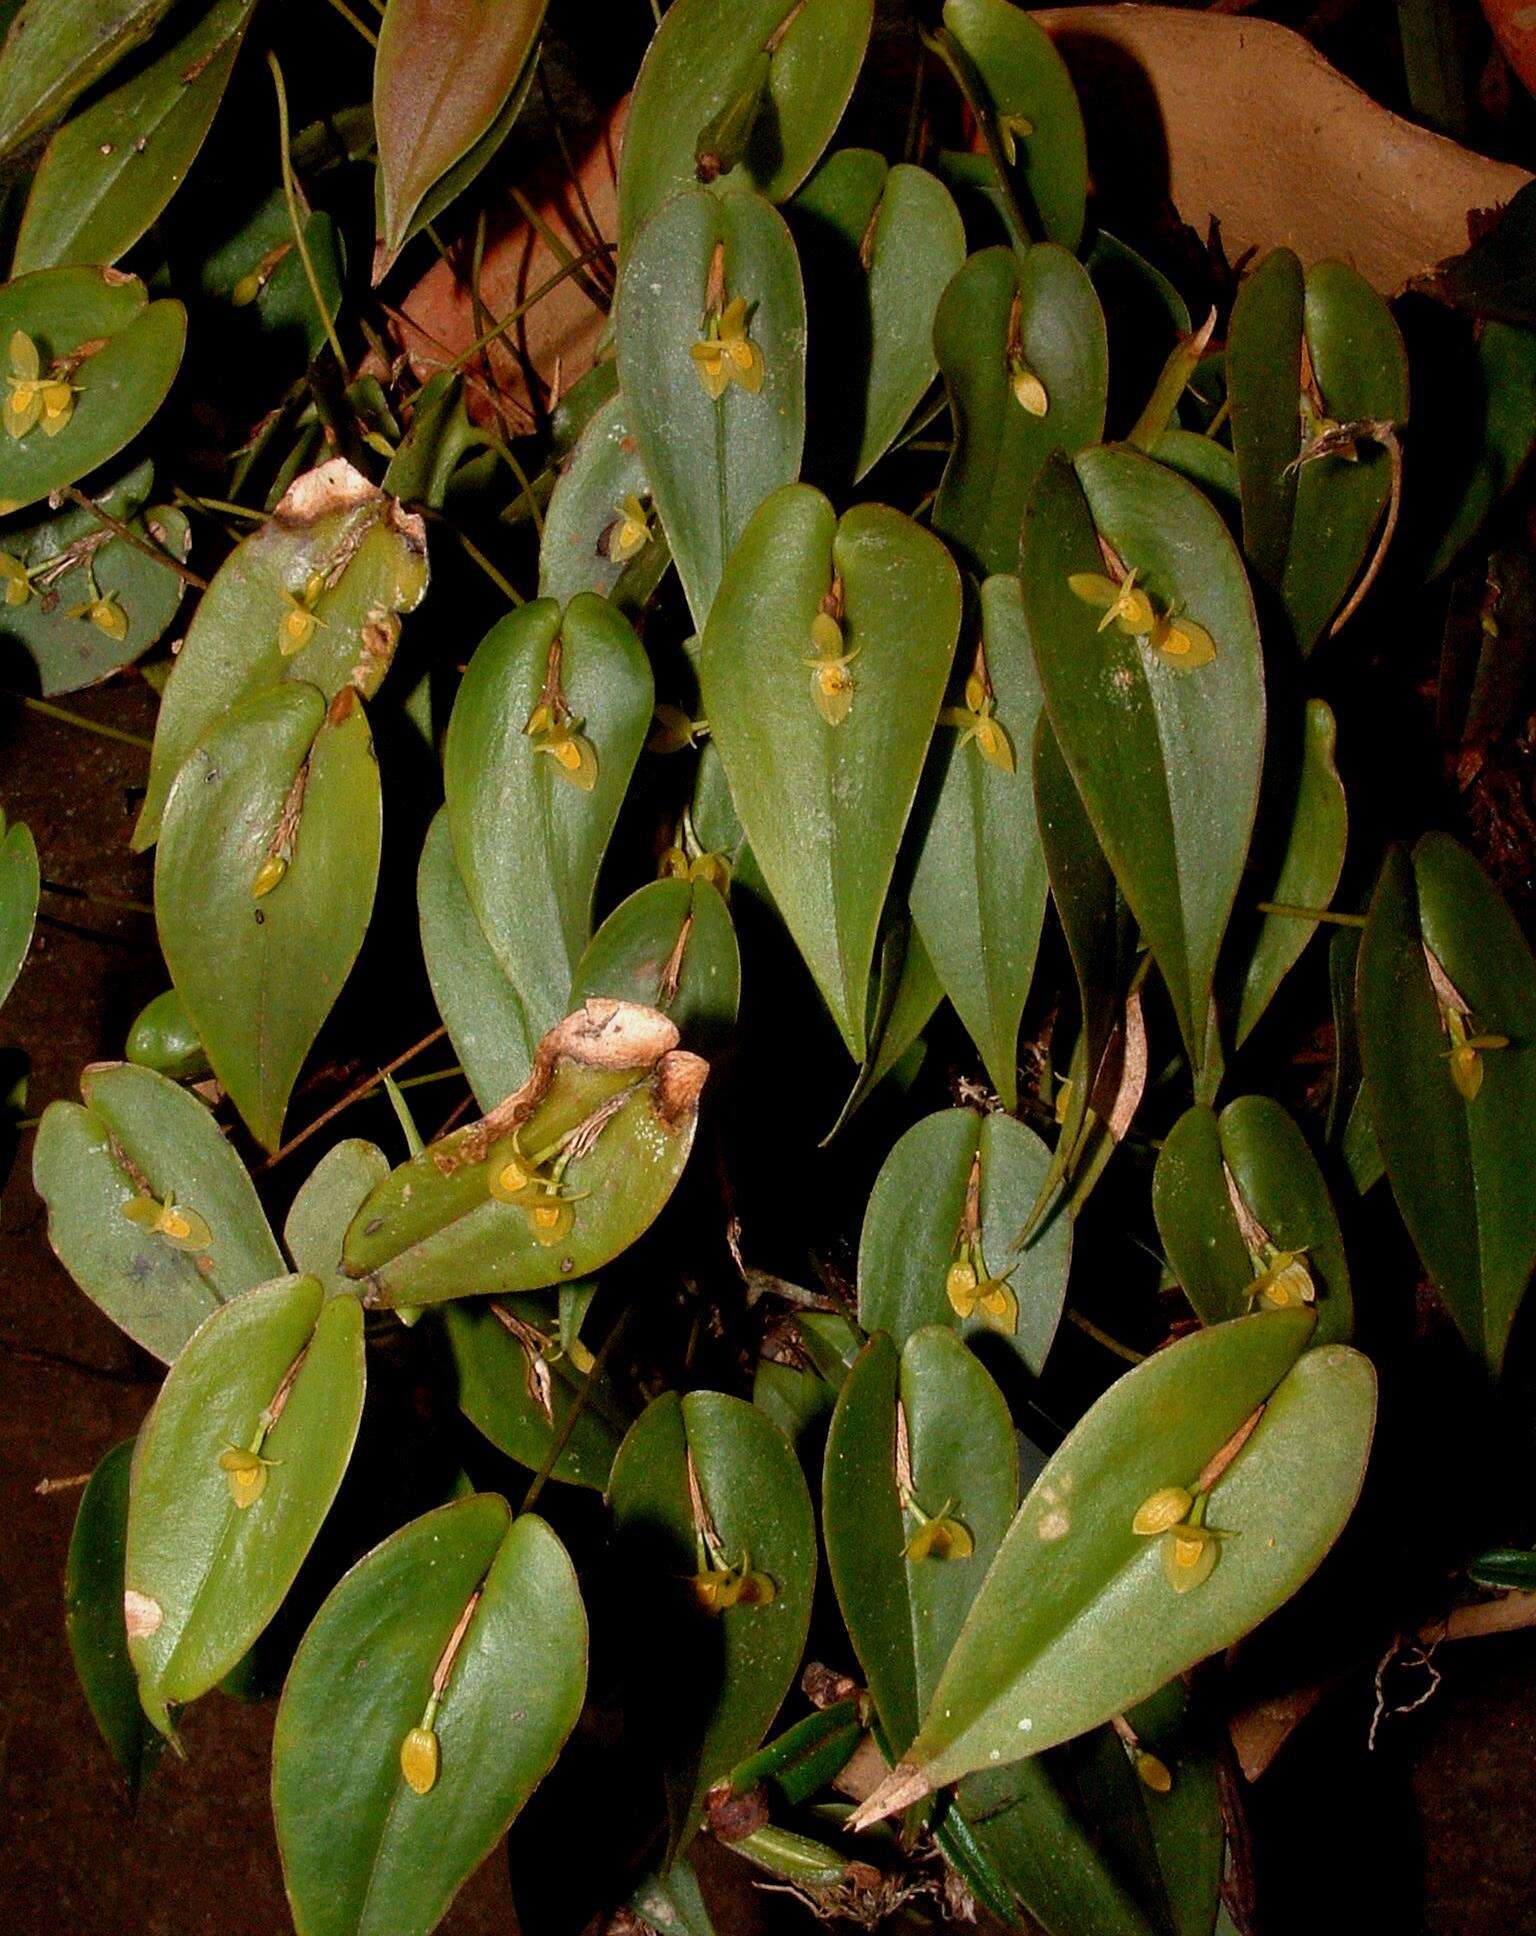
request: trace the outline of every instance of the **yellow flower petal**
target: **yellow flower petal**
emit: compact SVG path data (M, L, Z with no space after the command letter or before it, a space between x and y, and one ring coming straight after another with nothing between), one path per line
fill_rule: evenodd
M960 1318L967 1319L975 1312L977 1301L977 1274L974 1267L967 1261L961 1259L951 1266L946 1276L945 1287L946 1295L952 1308Z
M575 1221L574 1207L566 1200L547 1198L525 1207L524 1211L531 1233L539 1244L549 1246L559 1243L570 1233Z
M811 643L818 657L834 657L842 654L844 642L842 630L837 621L828 612L818 611L812 620L810 630Z
M410 1730L401 1744L399 1759L402 1774L407 1784L416 1795L425 1796L435 1786L439 1770L439 1740L433 1729L417 1726Z
M31 382L36 382L40 374L40 357L35 343L24 331L17 329L10 338L9 351L11 369L16 377Z
M1016 770L1012 745L1005 730L994 717L979 717L973 734L979 750L987 761L1004 772L1012 773Z

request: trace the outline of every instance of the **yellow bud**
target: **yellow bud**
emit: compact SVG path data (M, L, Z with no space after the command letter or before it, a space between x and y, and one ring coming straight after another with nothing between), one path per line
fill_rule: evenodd
M0 551L0 579L3 579L5 602L8 606L15 607L25 604L31 596L31 584L24 565L11 554Z
M1194 1503L1192 1494L1188 1489L1178 1486L1166 1486L1156 1491L1145 1500L1135 1513L1132 1523L1133 1532L1142 1536L1151 1536L1163 1533L1182 1522L1186 1518Z
M285 877L288 870L288 861L279 854L269 854L262 863L252 883L252 899L260 899L277 887Z
M1049 398L1045 387L1038 376L1020 360L1015 359L1011 371L1011 388L1016 401L1029 414L1037 418L1044 418L1049 412Z
M1459 1043L1450 1052L1450 1069L1457 1090L1466 1101L1473 1101L1480 1091L1484 1073L1480 1052L1469 1043Z
M263 286L263 279L258 271L251 271L238 280L231 293L231 300L235 307L245 307L256 301L260 294Z
M965 685L965 705L973 713L980 713L985 705L988 697L988 690L985 680L974 670L967 678Z
M1157 1756L1145 1750L1138 1749L1133 1756L1133 1765L1142 1782L1149 1790L1160 1795L1169 1794L1173 1787L1173 1777L1166 1764Z
M402 1776L415 1795L424 1796L435 1786L439 1771L439 1742L435 1730L417 1725L410 1730L401 1744L399 1759Z

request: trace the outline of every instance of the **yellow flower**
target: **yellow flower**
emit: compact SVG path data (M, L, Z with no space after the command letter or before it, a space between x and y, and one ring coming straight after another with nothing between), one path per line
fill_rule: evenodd
M597 755L592 743L575 729L579 722L563 725L546 727L535 737L535 750L551 757L560 776L584 792L592 792L598 777Z
M176 1204L170 1195L163 1202L150 1195L136 1195L122 1204L120 1213L139 1228L161 1237L175 1249L191 1252L206 1251L211 1242L211 1231L206 1221L195 1211Z
M1219 1535L1201 1526L1181 1525L1164 1534L1162 1547L1164 1576L1176 1593L1183 1594L1203 1584L1214 1570L1219 1554Z
M218 1464L225 1473L231 1498L238 1509L247 1509L261 1497L266 1487L268 1469L273 1463L251 1450L230 1446L219 1455Z
M1463 1099L1468 1102L1475 1100L1481 1088L1484 1074L1482 1059L1483 1053L1505 1049L1510 1045L1508 1035L1489 1033L1469 1034L1465 1016L1453 1008L1444 1007L1442 1013L1452 1044L1448 1057L1453 1082Z
M17 329L12 335L9 346L10 372L7 378L8 390L3 412L6 431L12 438L24 438L39 421L44 411L43 384L39 354L35 343L24 331Z
M535 1240L541 1245L551 1246L564 1240L574 1226L575 1213L572 1203L567 1199L552 1195L524 1205L524 1213Z
M1019 1309L1016 1295L1005 1280L983 1276L974 1263L962 1258L951 1266L946 1277L946 1294L952 1309L964 1322L979 1314L992 1327L1013 1336L1017 1332Z
M72 385L62 380L49 380L42 384L40 392L42 411L42 428L46 436L57 436L73 415L75 391Z
M1216 656L1215 644L1209 632L1189 619L1169 613L1155 618L1147 643L1177 670L1193 670L1211 662Z
M129 625L127 614L114 595L98 595L69 610L68 617L89 622L115 642L122 642L127 636ZM11 603L9 584L7 590L7 601Z
M314 608L324 588L323 576L317 573L310 577L298 595L286 589L281 592L288 608L279 622L277 643L280 652L285 658L295 655L310 643L317 628L322 628L325 622L318 618Z
M995 717L995 700L982 676L974 671L966 681L965 707L946 707L940 713L941 723L958 728L961 748L974 741L983 758L1003 772L1015 772L1015 758L1012 744L1006 731Z
M915 1501L908 1500L909 1509L918 1517L920 1524L903 1549L905 1557L911 1561L965 1559L974 1555L974 1540L970 1530L949 1511L951 1502L947 1502L939 1514L931 1516L925 1515Z
M1182 1522L1188 1515L1194 1504L1193 1494L1183 1487L1167 1486L1156 1491L1145 1500L1134 1515L1132 1525L1133 1532L1144 1537L1155 1536Z
M692 720L682 709L661 701L654 708L652 729L646 743L648 751L658 754L667 755L682 751L693 745L699 730L699 723Z
M650 540L651 532L648 511L637 495L628 493L615 508L616 515L606 534L606 553L611 562L621 565L636 556Z
M31 596L31 581L23 564L11 554L0 550L0 578L4 584L4 603L12 607L24 605Z
M539 1184L537 1173L515 1149L512 1155L490 1173L488 1181L489 1193L495 1200L510 1204L523 1204L537 1191Z
M1010 386L1015 399L1027 413L1037 418L1044 418L1049 412L1049 398L1043 382L1016 352L1010 361Z
M1097 573L1087 572L1070 574L1068 580L1069 589L1082 601L1101 609L1105 613L1098 626L1100 633L1113 624L1126 636L1143 636L1150 633L1156 617L1149 596L1135 584L1136 570L1132 569L1119 581Z
M811 623L809 635L814 654L803 662L810 668L813 701L824 720L831 726L839 725L848 717L854 699L855 681L848 668L860 649L846 650L843 632L837 620L825 611L818 611Z
M1264 1309L1284 1309L1313 1304L1316 1300L1316 1287L1305 1258L1305 1250L1275 1250L1259 1275L1249 1287L1246 1295L1250 1303Z
M767 1574L751 1570L749 1557L744 1555L739 1565L705 1569L689 1577L687 1584L696 1603L704 1612L719 1613L738 1607L747 1608L769 1605L776 1597L776 1584Z
M401 1744L399 1759L402 1776L415 1795L425 1796L437 1782L439 1768L439 1740L431 1727L417 1726L410 1730Z
M747 335L747 304L745 298L736 297L721 312L707 317L705 337L689 346L700 382L711 399L718 400L732 381L753 395L761 391L765 370L763 352Z
M999 114L996 120L999 142L1010 165L1017 165L1017 141L1030 137L1035 131L1033 122L1021 114Z

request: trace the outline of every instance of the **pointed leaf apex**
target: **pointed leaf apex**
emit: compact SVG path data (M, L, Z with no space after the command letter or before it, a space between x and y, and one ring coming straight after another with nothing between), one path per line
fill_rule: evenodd
M859 1833L885 1818L905 1809L932 1792L931 1785L924 1771L905 1762L897 1765L886 1778L863 1802L849 1819L847 1826L852 1833Z

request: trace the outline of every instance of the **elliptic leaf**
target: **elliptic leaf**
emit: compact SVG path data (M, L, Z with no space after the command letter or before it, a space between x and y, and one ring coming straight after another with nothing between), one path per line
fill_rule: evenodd
M960 584L953 562L934 537L886 506L859 504L839 521L830 502L810 486L794 485L777 492L758 510L731 559L704 636L700 671L704 705L755 860L856 1061L864 1057L870 972L882 910L949 671L960 620ZM833 631L818 644L816 627Z
M301 1067L354 964L367 929L378 874L382 825L380 777L367 719L354 691L343 691L329 709L315 687L285 682L242 703L199 743L179 774L167 802L155 870L156 923L167 966L217 1075L259 1142L277 1148L290 1095Z
M653 684L649 663L628 622L604 600L584 592L564 609L546 599L525 605L496 625L475 653L456 698L444 748L446 808L457 867L470 903L535 1032L549 1029L568 1010L572 971L591 933L591 912L598 871L652 716ZM563 761L582 746L596 769L569 770Z
M1045 1181L1050 1153L1032 1130L1009 1116L954 1108L925 1117L904 1134L881 1167L865 1216L859 1247L859 1321L866 1331L884 1330L900 1345L922 1326L946 1325L975 1343L995 1333L1037 1376L1043 1367L1064 1306L1071 1253L1071 1225L1065 1216L1050 1220L1021 1253L1015 1246ZM1001 1279L1010 1295L967 1309L970 1293L948 1288L952 1266L969 1262L980 1286Z
M326 1516L350 1460L364 1398L363 1313L355 1298L330 1299L315 1278L293 1276L260 1287L222 1307L199 1328L174 1364L140 1433L133 1468L125 1569L125 1601L130 1649L146 1714L162 1733L173 1733L170 1709L206 1693L243 1657L281 1605Z
M978 74L1006 152L1012 141L1011 185L1024 206L1032 231L1075 251L1083 233L1088 180L1086 135L1076 92L1064 61L1046 31L1012 0L946 0L942 20Z
M1204 1324L1220 1323L1277 1300L1315 1302L1318 1344L1347 1340L1352 1330L1352 1301L1347 1260L1337 1218L1324 1177L1299 1127L1278 1101L1252 1094L1230 1103L1219 1115L1199 1104L1184 1114L1165 1140L1153 1177L1153 1209L1172 1270Z
M808 1631L816 1570L816 1531L805 1479L785 1438L761 1412L738 1398L707 1391L659 1396L630 1429L615 1461L609 1492L626 1611L636 1630L635 1668L656 1707L657 1739L666 1766L671 1850L683 1847L696 1827L707 1790L758 1745L795 1677ZM702 1606L712 1576L738 1579L754 1575L754 1592L715 1592L712 1610ZM692 1689L686 1709L679 1711L678 1688Z
M141 237L169 203L198 154L222 100L256 0L218 0L168 49L74 117L52 137L33 178L12 263L13 275L63 264L113 264Z
M587 1676L587 1624L575 1573L563 1546L542 1520L530 1514L513 1520L504 1499L484 1494L461 1499L410 1523L362 1559L328 1596L293 1660L278 1712L273 1751L273 1807L288 1896L299 1936L429 1936L460 1886L501 1839L555 1759L580 1714ZM444 1685L430 1724L437 1746L435 1778L424 1793L406 1781L401 1746L422 1720L439 1678Z
M118 1444L98 1464L82 1494L70 1542L65 1577L65 1626L76 1673L99 1731L134 1793L151 1765L159 1739L144 1715L129 1654L124 1611L124 1554L134 1440Z
M1055 449L1074 454L1103 435L1108 379L1108 353L1103 314L1085 268L1062 247L1041 244L1020 256L1000 246L974 255L949 285L938 308L933 338L955 425L955 444L934 505L934 526L983 574L1017 570L1024 507L1041 467Z
M418 911L424 957L433 994L451 1041L482 1110L491 1110L524 1082L532 1065L533 1043L524 1007L480 926L458 873L446 809L440 809L429 826L417 874Z
M125 1046L125 1059L178 1081L199 1080L211 1073L204 1048L174 988L168 988L145 1004L132 1025Z
M0 155L9 155L67 111L72 102L153 33L172 6L172 0L27 0L13 20L0 57Z
M50 384L69 385L70 406L66 420L50 434L41 415L22 436L0 432L0 514L10 513L62 490L115 456L145 427L164 401L179 369L186 333L186 313L179 301L149 301L143 283L95 268L42 269L0 285L0 356L8 356L12 378L28 379L16 362L20 338L26 338L36 350L41 377ZM13 380L7 391L12 400L19 396Z
M1160 1351L1110 1388L1068 1437L1032 1487L966 1620L914 1743L854 1820L872 1821L976 1769L1034 1754L1124 1711L1200 1660L1232 1644L1291 1595L1319 1564L1350 1514L1362 1480L1374 1422L1376 1378L1368 1361L1343 1345L1303 1353L1313 1322L1310 1312L1276 1312L1217 1326ZM1214 1569L1195 1589L1177 1594L1164 1574L1163 1535L1137 1536L1131 1522L1154 1492L1196 1485L1205 1468L1262 1406L1256 1427L1209 1489L1208 1526L1225 1534Z
M399 630L398 614L414 609L427 589L425 527L340 458L296 479L266 525L235 547L203 595L166 687L157 726L147 795L133 839L140 852L158 839L160 818L173 782L193 749L210 728L242 701L292 680L317 688L328 703L347 685L369 698L377 691L392 660Z
M173 1361L201 1322L223 1303L281 1274L285 1265L248 1174L203 1103L166 1077L131 1063L94 1065L81 1076L84 1107L61 1101L50 1104L40 1125L34 1155L34 1183L49 1209L48 1241L77 1284L133 1340L164 1362ZM209 1233L205 1244L192 1250L124 1214L127 1207L152 1201L192 1212Z
M284 1242L295 1269L320 1281L328 1295L355 1294L356 1286L342 1273L341 1250L346 1230L369 1193L389 1175L391 1165L381 1149L365 1139L350 1138L337 1143L322 1158L294 1196L284 1227Z
M20 823L6 827L4 812L0 812L0 1005L8 998L30 949L40 894L40 868L35 842L29 828Z
M827 1442L822 1495L828 1562L841 1610L890 1747L900 1755L914 1736L973 1598L998 1550L1018 1504L1018 1475L1012 1423L1004 1399L985 1369L951 1330L928 1326L912 1332L900 1354L884 1332L871 1338L842 1386Z
M375 282L384 274L410 233L412 218L431 189L495 126L526 67L543 18L546 0L389 0L380 30L374 69L373 108L378 141L381 225Z
M629 896L604 922L578 962L570 993L573 1007L595 995L633 1002L665 1012L691 1046L708 1054L717 1053L735 1023L740 993L740 955L726 903L713 885L704 881L669 879L650 883Z
M593 1274L643 1233L671 1195L690 1150L707 1063L677 1048L677 1028L658 1011L594 998L541 1040L528 1081L485 1118L440 1140L392 1173L369 1197L346 1234L345 1269L365 1282L365 1302L392 1307L437 1303L469 1295L536 1290Z
M960 690L951 695L959 702L941 726L936 754L938 788L909 891L909 906L929 959L976 1046L1007 1111L1017 1106L1017 1045L1020 1022L1034 972L1048 889L1029 764L1041 702L1039 681L1023 622L1018 578L1012 575L989 578L981 588L983 679L991 706L969 707L965 686L978 675L963 646L959 656Z
M679 0L668 11L649 48L629 107L619 177L620 244L628 251L641 224L665 203L700 181L716 181L724 191L755 187L774 202L786 199L809 173L836 129L863 61L873 17L873 0Z
M921 1036L944 997L943 987L911 918L898 905L888 907L877 949L866 1051L856 1079L831 1134L836 1134L884 1078L897 1070Z
M1356 966L1358 1040L1372 1122L1395 1199L1426 1268L1467 1343L1496 1376L1536 1258L1536 1204L1528 1187L1527 1134L1536 1108L1536 964L1511 912L1469 855L1446 835L1427 835L1409 860L1401 850L1390 852L1377 885ZM1466 1038L1503 1038L1503 1045L1474 1051L1460 1085L1453 1077L1451 1016Z
M1241 486L1243 549L1258 578L1279 589L1290 548L1297 491L1297 474L1293 466L1302 445L1300 398L1305 288L1302 267L1292 250L1281 248L1269 252L1242 282L1233 308L1224 363L1231 409L1232 439Z
M611 597L630 563L655 550L658 540L649 506L650 488L628 420L629 414L623 397L613 396L592 416L557 480L546 510L539 555L539 596L564 605L583 591ZM628 499L637 501L645 515L639 521L625 508Z
M1040 477L1027 512L1022 567L1025 615L1055 736L1104 853L1163 972L1191 1061L1204 1065L1216 957L1242 874L1257 803L1264 742L1265 686L1252 598L1237 552L1217 513L1195 487L1138 452L1106 446L1081 456L1076 479L1064 458L1052 458ZM1101 534L1161 616L1185 617L1210 635L1214 658L1178 671L1145 639L1100 623L1109 615L1073 590L1070 577L1104 574Z
M653 216L632 244L620 283L617 331L619 376L635 439L698 630L702 631L726 562L752 514L771 492L799 476L805 424L805 308L798 261L785 222L765 200L746 191L722 196L699 190L678 196ZM733 303L745 303L746 342L756 354L744 381L721 370L722 390L713 398L705 387L710 365L693 354Z

